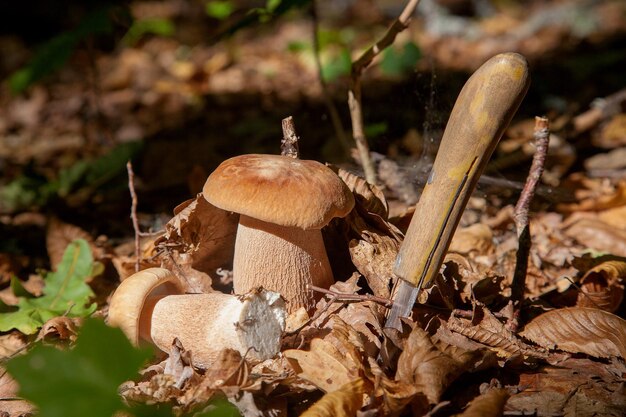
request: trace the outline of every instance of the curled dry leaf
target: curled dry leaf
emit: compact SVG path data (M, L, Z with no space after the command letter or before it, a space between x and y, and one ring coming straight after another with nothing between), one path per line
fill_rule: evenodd
M238 219L238 215L219 209L209 203L202 195L198 194L195 199L183 203L175 209L175 216L167 223L165 235L155 242L158 246L167 247L171 258L167 253L161 256L164 264L175 263L168 268L178 274L183 270L185 276L178 277L184 282L188 282L191 292L205 292L211 290L212 279L218 279L217 269L224 267L229 269L232 262Z
M344 182L353 193L355 197L357 205L363 208L366 212L376 214L384 218L386 218L388 214L388 205L382 190L376 186L368 183L365 179L341 168L330 166Z
M382 235L372 231L363 230L361 234L361 239L351 241L349 250L352 261L356 268L365 278L375 296L389 298L390 294L389 283L392 276L393 266L398 253L399 245L396 240L388 236Z
M504 407L505 404L510 395L506 389L500 388L495 388L487 391L471 401L471 402L465 411L461 414L456 415L459 417L499 417L503 415Z
M543 347L553 349L557 348L570 353L583 353L595 357L606 358L612 356L619 356L626 359L626 321L617 316L602 310L589 308L575 307L549 311L539 316L526 325L521 335Z
M305 417L351 417L357 415L357 411L362 407L366 386L366 381L362 378L358 378L342 386L338 389L325 395L300 416Z
M51 319L44 323L37 336L37 340L49 341L53 340L75 342L78 334L78 328L81 324L82 320L81 318L71 318L64 316L59 316Z
M405 347L398 360L398 366L395 380L417 387L419 392L423 393L427 398L430 404L435 404L439 402L442 395L450 384L460 375L471 368L476 360L482 354L458 348L453 349L450 353L443 352L435 346L426 332L419 327L415 327L407 339Z
M526 344L519 339L498 320L490 311L483 307L477 311L480 314L475 317L474 321L481 319L476 323L469 320L460 318L452 315L446 324L449 329L484 345L492 349L501 357L506 358L510 358L514 356L523 356L543 358L547 358L547 355L533 347Z
M586 272L580 282L580 290L576 304L579 307L583 307L598 308L613 313L619 308L624 296L624 282L626 279L626 262L623 260L612 260L603 262Z

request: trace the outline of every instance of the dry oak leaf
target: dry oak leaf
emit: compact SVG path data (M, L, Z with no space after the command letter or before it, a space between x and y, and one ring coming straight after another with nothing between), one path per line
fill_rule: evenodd
M179 266L170 269L176 273L182 268L185 272L186 277L179 277L190 286L191 292L210 292L212 285L210 277L217 280L217 269L224 267L229 268L232 261L238 220L238 215L217 208L204 199L201 193L195 198L182 203L174 209L175 216L165 225L165 235L154 243L158 246L164 245L174 248L170 252L174 260L167 256L163 257L164 262L174 262Z
M457 417L499 417L503 415L504 407L505 404L510 395L506 389L500 388L495 388L489 390L472 400L466 410L462 413L457 415Z
M357 332L336 316L333 320L333 329L324 339L316 338L312 340L308 351L293 349L282 352L298 376L314 385L321 390L327 393L335 391L356 378L360 377L363 372L363 353L363 344Z
M615 315L599 309L576 307L553 310L545 313L529 322L520 334L524 337L543 347L551 349L557 348L570 353L583 353L591 356L603 358L614 356L626 358L626 321Z
M363 378L359 378L345 384L335 391L327 393L318 401L301 415L303 417L352 417L356 415L358 410L363 406L363 401L367 383Z
M89 245L96 260L103 256L103 250L95 246L94 240L86 231L77 226L63 222L53 216L48 223L46 233L46 247L50 261L51 269L55 270L61 261L68 245L76 239L84 239Z
M369 213L374 213L384 218L387 218L389 209L385 196L381 189L374 185L370 184L364 179L343 169L332 166L329 167L334 170L337 174L346 184L355 197L358 206L363 208Z
M430 404L435 404L439 402L442 395L450 384L460 375L471 368L477 356L483 356L460 348L455 349L454 356L441 351L434 345L427 332L419 327L415 327L407 339L404 349L398 360L398 369L395 377L396 381L415 386L426 396Z
M578 307L583 307L598 308L613 313L618 309L624 297L624 282L626 279L626 261L619 259L605 261L599 264L587 271L584 275L579 284L581 290L578 294L576 305Z
M448 251L463 254L469 254L470 252L474 252L483 255L493 252L494 248L493 241L493 233L491 229L488 225L481 223L477 223L464 228L460 228L455 232Z
M477 311L478 313L473 321L461 318L451 315L449 319L445 325L451 330L482 344L490 348L497 353L499 357L509 358L521 355L530 357L547 358L547 355L535 348L524 343L509 330L486 308L482 307Z

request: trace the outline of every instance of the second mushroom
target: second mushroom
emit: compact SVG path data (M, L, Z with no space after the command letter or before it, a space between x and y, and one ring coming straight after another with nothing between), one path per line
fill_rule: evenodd
M238 156L224 161L209 177L203 189L203 195L212 204L222 209L240 213L233 263L234 289L237 294L245 293L258 286L281 293L289 303L287 309L291 312L303 306L309 310L313 307L314 299L306 284L328 288L334 281L321 233L321 228L328 224L333 218L346 216L354 207L354 198L347 186L331 169L316 161L302 160L284 156L251 154Z

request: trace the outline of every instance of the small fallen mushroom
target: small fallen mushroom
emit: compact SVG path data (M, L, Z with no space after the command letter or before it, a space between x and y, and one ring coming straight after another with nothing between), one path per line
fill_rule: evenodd
M346 185L331 169L316 161L295 159L287 156L250 154L238 156L225 161L210 175L203 188L203 195L212 204L222 209L240 213L233 263L234 291L239 295L259 286L280 293L289 303L287 307L290 313L303 306L309 310L314 306L315 299L307 284L328 288L334 281L320 229L327 225L333 218L346 216L354 207L354 197Z
M213 364L222 350L228 348L237 350L243 355L260 360L271 358L279 352L282 334L285 327L286 313L284 300L277 293L261 289L239 296L220 293L196 294L182 294L181 285L174 273L162 268L149 268L126 278L119 286L111 298L108 321L110 325L120 327L133 344L151 343L168 353L175 338L179 339L185 349L190 350L195 365L206 368Z

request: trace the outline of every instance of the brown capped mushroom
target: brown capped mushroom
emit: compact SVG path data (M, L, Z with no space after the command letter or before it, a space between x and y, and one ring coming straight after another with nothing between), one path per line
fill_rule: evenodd
M259 286L278 292L289 301L288 310L292 312L302 306L311 309L315 299L307 288L307 284L328 288L334 281L320 229L329 223L332 218L346 216L354 206L353 195L342 180L329 168L319 162L295 159L287 156L250 154L234 157L223 162L209 177L203 189L203 195L212 204L222 209L240 213L233 264L234 289L239 295Z
M286 313L284 300L275 292L261 290L238 296L220 293L198 294L182 294L177 279L173 273L162 268L150 268L132 275L122 282L112 297L109 310L109 324L121 328L133 343L148 342L168 353L175 338L179 339L183 347L190 351L195 365L206 368L211 366L224 348L234 349L247 356L260 360L271 358L279 352L281 339L285 327Z

